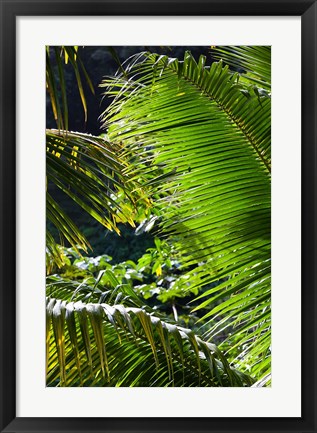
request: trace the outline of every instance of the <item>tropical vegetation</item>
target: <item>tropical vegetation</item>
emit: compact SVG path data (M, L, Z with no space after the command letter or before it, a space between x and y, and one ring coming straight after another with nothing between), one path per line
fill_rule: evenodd
M210 47L210 59L203 55L196 58L188 49L182 59L144 50L121 63L117 51L110 47L109 51L119 64L116 76L104 78L100 85L105 97L112 100L100 118L104 133L100 136L68 131L68 105L64 72L65 63L71 62L85 115L87 111L85 92L94 90L77 47L47 47L47 85L57 129L46 129L47 170L47 247L46 324L47 386L178 386L269 386L271 382L271 220L271 120L271 58L270 47L261 46ZM91 256L89 240L50 192L51 184L105 228L120 237L123 227L130 226L134 236L151 235L154 244L139 257L115 263L108 254Z

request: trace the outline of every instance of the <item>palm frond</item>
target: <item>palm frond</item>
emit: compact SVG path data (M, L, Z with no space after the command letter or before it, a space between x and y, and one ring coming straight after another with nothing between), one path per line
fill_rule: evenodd
M181 254L184 267L194 267L191 273L200 278L199 285L204 288L200 308L210 309L204 319L219 317L219 324L206 335L211 339L219 326L232 327L241 340L260 329L256 336L263 344L252 351L252 342L246 342L246 351L241 362L244 368L252 372L260 370L262 375L266 375L270 365L270 205L271 140L270 129L270 98L267 93L259 96L258 92L246 85L221 62L212 64L210 68L205 67L205 57L201 56L198 62L187 51L183 62L163 56L144 54L134 61L130 71L130 80L118 77L114 82L105 81L103 85L110 86L108 93L116 97L103 119L111 140L121 139L125 146L125 155L131 155L131 169L127 171L140 179L141 174L135 154L140 154L148 168L142 167L142 173L148 177L156 166L164 167L165 173L174 173L173 178L151 183L150 194L158 194L163 211L162 231L169 235ZM209 290L209 285L220 280L225 282ZM216 300L226 301L215 307Z
M67 91L65 77L64 67L69 61L72 66L76 79L78 89L85 117L85 121L87 121L87 104L81 77L81 72L84 76L87 84L93 94L94 94L94 88L85 67L78 54L78 46L53 46L55 47L46 46L46 85L50 98L54 118L58 129L64 130L68 130L68 112ZM52 62L52 56L53 52L56 65L55 69Z
M220 350L212 343L203 341L190 330L168 323L146 312L141 308L95 303L69 302L48 297L46 310L47 350L47 386L248 386L253 383L252 379L230 367Z

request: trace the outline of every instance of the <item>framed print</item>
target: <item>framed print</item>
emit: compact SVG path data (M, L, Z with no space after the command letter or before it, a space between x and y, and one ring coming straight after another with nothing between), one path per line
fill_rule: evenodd
M187 431L224 432L316 432L315 218L316 72L316 1L184 1L16 2L1 0L1 432L43 431L158 432Z

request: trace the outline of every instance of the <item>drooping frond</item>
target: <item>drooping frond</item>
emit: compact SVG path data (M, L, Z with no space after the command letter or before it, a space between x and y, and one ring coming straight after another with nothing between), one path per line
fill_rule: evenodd
M198 64L188 51L183 62L163 56L147 54L138 57L129 71L131 78L103 82L110 94L116 98L103 117L110 139L123 141L126 155L131 155L131 169L127 172L139 178L137 153L148 166L142 166L142 171L148 177L156 166L164 167L165 173L173 173L173 177L162 178L161 182L147 182L151 192L159 197L163 214L162 231L171 236L176 248L181 252L183 265L194 269L190 272L201 278L199 284L203 289L200 308L210 309L205 318L219 321L206 335L210 339L220 329L229 327L236 335L241 354L239 361L246 370L265 376L270 368L270 230L271 222L270 175L271 171L270 98L267 93L260 94L255 88L246 85L221 62L205 67L205 57L201 55ZM210 284L220 280L221 284L210 289Z
M64 67L69 61L72 66L72 68L75 75L78 89L85 117L85 121L87 121L87 104L82 82L81 73L83 74L86 82L93 94L94 92L94 88L85 67L78 54L78 46L53 46L55 47L46 46L46 85L50 98L54 118L58 129L63 130L68 130L68 109L67 92ZM55 62L57 67L55 71L52 61L52 53L54 53Z
M130 212L121 207L115 197L116 188L124 191L129 198L133 201L132 195L133 183L128 183L127 178L123 173L124 165L118 156L118 146L111 144L102 138L80 133L55 130L46 130L47 180L48 185L53 184L95 219L110 230L114 230L119 233L116 223L116 211L120 212L123 218L132 225L135 225ZM76 226L66 214L48 191L47 196L47 217L58 230L61 236L61 244L63 239L67 240L75 248L82 247L85 251L89 245L84 237ZM50 233L47 238L49 251L59 264L57 251Z
M96 303L70 302L47 298L46 316L47 382L47 386L220 386L250 386L253 382L251 378L231 368L217 346L209 342L205 342L190 330L166 322L140 308Z

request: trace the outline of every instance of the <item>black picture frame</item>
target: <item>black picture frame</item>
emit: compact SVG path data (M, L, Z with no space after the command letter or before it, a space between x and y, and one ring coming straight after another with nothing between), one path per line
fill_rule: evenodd
M0 132L1 136L0 157L1 168L0 187L1 212L0 217L0 268L1 288L0 297L1 318L0 425L1 432L141 432L164 433L181 431L192 432L253 432L317 432L316 411L317 336L316 329L316 231L316 179L317 97L316 77L317 57L317 3L311 0L195 0L162 0L158 1L144 0L91 0L74 1L0 0L1 38L0 60L1 70L1 121ZM16 291L16 156L15 141L16 127L15 123L16 97L15 81L16 61L16 16L78 16L115 15L138 16L154 15L169 16L195 16L202 15L225 16L300 16L302 25L302 180L301 188L302 198L302 372L302 416L298 418L147 418L16 418Z

